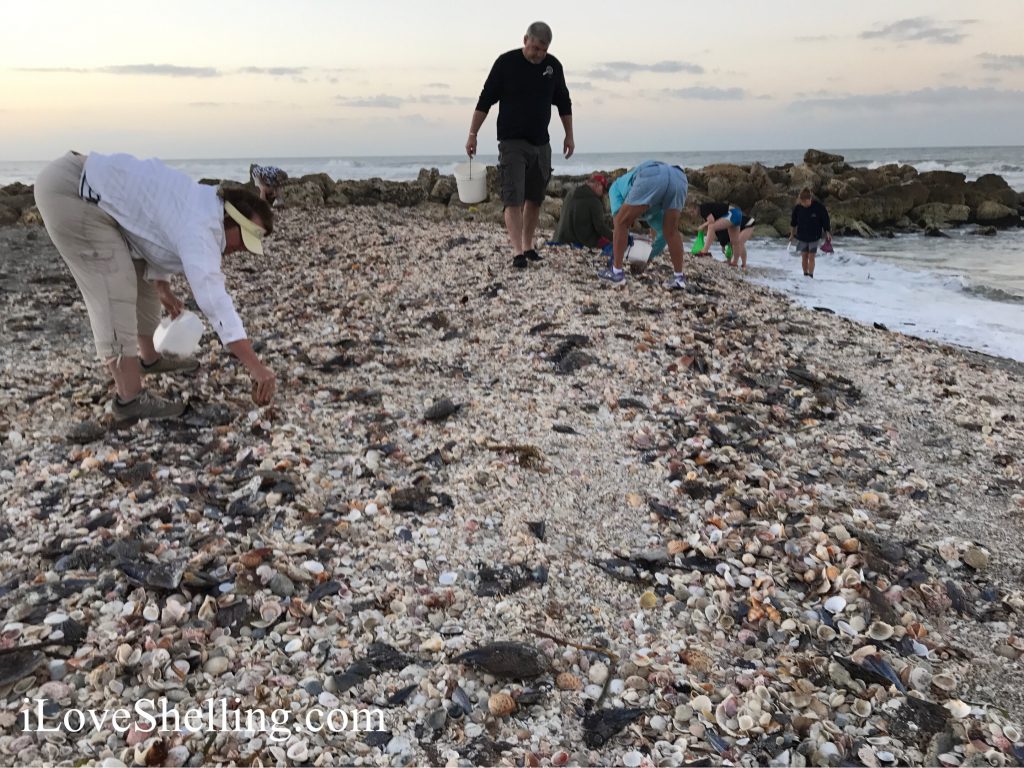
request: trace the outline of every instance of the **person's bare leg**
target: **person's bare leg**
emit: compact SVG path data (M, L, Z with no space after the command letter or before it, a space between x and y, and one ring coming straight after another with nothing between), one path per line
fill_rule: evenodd
M674 272L678 274L683 272L683 247L682 238L678 227L681 214L681 210L666 210L663 219L663 235L668 248Z
M753 229L751 228L740 231L738 242L740 250L738 252L734 245L734 257L738 253L741 260L741 266L744 271L747 266L747 248L746 244L753 234Z
M707 226L705 234L705 241L703 249L698 252L697 256L710 256L710 252L712 241L711 229L715 221L715 217L710 214L706 218L706 222Z
M154 345L153 336L146 336L140 335L137 337L139 350L139 357L144 364L149 365L154 363L160 356L156 350Z
M614 219L613 242L613 252L614 256L613 265L615 270L621 270L628 241L629 231L632 226L649 207L645 205L641 206L623 204L618 211Z
M123 403L135 398L142 389L141 378L141 369L138 356L123 356L119 358L111 358L106 361L107 367L113 377L118 396Z
M806 276L808 272L809 252L805 251L801 254L803 274Z
M531 201L525 201L522 213L522 240L521 244L523 248L519 253L532 249L534 245L534 239L541 208L539 204Z
M512 255L516 256L521 254L525 251L522 240L524 223L523 207L517 206L509 206L504 208L504 215L507 232L509 236L512 249Z
M816 252L810 252L808 255L808 274L813 277L815 266Z

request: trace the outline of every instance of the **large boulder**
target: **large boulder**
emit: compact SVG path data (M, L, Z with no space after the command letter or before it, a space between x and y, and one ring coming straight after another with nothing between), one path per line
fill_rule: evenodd
M32 194L33 190L33 185L27 185L21 182L12 182L11 184L0 187L0 196L26 194Z
M738 206L745 211L749 211L761 197L761 194L752 182L748 181L743 181L734 185L728 198L729 201Z
M563 199L558 197L547 196L541 206L541 214L550 216L557 223L561 215L563 203Z
M25 225L43 225L44 223L41 215L37 207L34 205L23 210L18 223Z
M773 193L776 187L776 183L769 174L767 169L761 163L754 163L751 167L749 175L749 181L755 188L759 198L763 198Z
M966 175L962 173L942 170L936 170L919 173L917 179L928 186L956 186L963 185L966 181Z
M438 178L430 192L429 196L429 200L447 205L453 196L457 194L457 185L454 176L442 176Z
M428 196L437 182L440 174L437 168L425 169L427 168L421 168L415 183L420 186Z
M836 154L832 154L822 151L814 149L809 149L804 153L803 162L806 165L826 165L841 164L845 161L843 156Z
M750 208L750 215L755 218L758 222L772 222L779 217L788 214L770 200L761 199Z
M732 164L713 164L703 168L703 173L706 179L706 188L709 195L713 200L725 202L735 202L742 207L742 203L734 199L737 188L750 183L748 171L739 166ZM742 197L749 198L750 194L750 189L743 188L739 191ZM749 200L749 205L753 204L754 200Z
M831 177L831 172L822 167L813 168L806 164L794 165L790 170L788 186L790 191L797 195L802 188L809 188L813 194L819 197L823 195L826 181Z
M284 207L323 207L325 203L325 191L317 180L304 181L296 180L281 187L278 192L277 205Z
M1001 177L990 174L981 177L976 181L965 184L965 203L973 209L979 208L982 203L990 200L1011 208L1017 208L1019 200L1017 193L1009 187Z
M861 221L871 227L892 225L916 207L923 205L928 201L928 188L916 181L909 183L891 186L854 199L838 202L832 206L832 213L841 215L847 220Z
M417 205L427 200L427 192L417 183L408 183L392 181L385 181L379 178L372 179L343 181L337 182L335 189L346 197L352 205L360 205L393 204L399 207L409 207Z
M18 222L21 214L19 209L7 206L0 198L0 226L7 226Z
M990 225L1000 227L1020 226L1021 218L1018 211L993 200L986 200L979 205L975 213L975 220L982 225Z
M934 203L956 205L965 205L967 186L963 183L958 184L937 184L929 185L929 194L928 203Z
M956 205L932 202L928 202L911 210L909 214L910 221L920 227L928 229L937 229L952 225L960 225L968 222L970 218L970 208L965 205Z

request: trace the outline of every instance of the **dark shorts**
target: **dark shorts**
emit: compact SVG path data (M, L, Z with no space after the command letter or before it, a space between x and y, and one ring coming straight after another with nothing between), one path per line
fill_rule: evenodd
M519 207L527 200L539 204L544 201L546 189L552 173L550 144L534 145L524 140L508 140L499 142L499 154L498 169L501 198L505 207Z

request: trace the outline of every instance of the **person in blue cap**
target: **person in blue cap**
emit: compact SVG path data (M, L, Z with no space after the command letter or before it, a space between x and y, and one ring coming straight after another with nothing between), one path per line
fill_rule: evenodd
M688 191L688 182L685 172L677 166L651 160L642 163L616 180L608 191L614 223L612 265L598 273L599 278L615 284L622 284L625 280L623 262L629 238L629 230L642 217L656 234L651 253L652 258L668 247L673 267L673 277L667 287L674 290L684 290L686 285L683 269L683 252L682 239L678 227Z

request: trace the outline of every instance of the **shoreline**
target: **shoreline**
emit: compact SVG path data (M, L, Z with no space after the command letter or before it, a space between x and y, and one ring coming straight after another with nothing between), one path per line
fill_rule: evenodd
M1022 365L800 308L776 291L747 283L720 265L687 259L691 288L680 298L662 289L663 264L619 290L596 285L594 254L549 247L543 266L515 274L506 265L503 231L483 221L424 221L392 206L283 209L265 259L225 259L228 283L248 328L281 378L281 398L265 410L247 404L245 380L208 333L196 377L160 380L160 389L189 394L191 422L112 429L102 414L108 387L92 356L87 324L74 284L40 229L7 228L2 270L10 314L0 331L0 361L11 385L0 398L6 571L14 576L0 603L24 643L48 636L45 615L60 611L88 627L77 647L81 665L56 681L74 690L77 705L106 705L151 691L144 674L191 697L239 695L244 705L293 706L301 713L321 701L385 703L410 684L414 691L388 710L390 739L382 744L299 737L310 763L323 751L377 765L404 754L420 763L491 762L619 764L637 754L668 764L750 755L761 764L789 749L865 762L888 750L899 763L929 764L937 748L975 753L962 729L981 732L1012 762L1015 753L987 729L1024 721L1024 672L1016 640L1024 603L1019 543L1024 532ZM458 654L498 639L534 647L552 672L525 681L487 674L454 660ZM185 563L185 577L172 588L132 584L112 549L133 562ZM896 686L873 680L859 664L871 643L904 685L940 708L917 716ZM169 637L169 659L188 662L183 681L175 682L147 649L136 666L116 662L119 643L145 646ZM643 710L599 743L584 718L607 681L600 707ZM373 667L347 692L337 682L367 655L376 641L407 656L401 667ZM100 749L65 743L47 759L130 755L153 748L109 738ZM40 741L1 726L0 754L25 762L42 757ZM275 759L267 745L221 737L205 756ZM637 555L622 580L594 564ZM163 746L200 755L204 739L176 737ZM515 713L490 714L489 698L510 693ZM457 409L442 421L427 417L428 408L447 397ZM38 584L71 585L75 579L99 585L47 592L34 602ZM177 622L162 615L176 593L187 611ZM282 611L262 635L250 613ZM208 577L233 586L210 606ZM612 650L615 661L545 637ZM494 595L482 565L505 573ZM32 696L47 679L45 665L22 694ZM471 711L451 716L460 688ZM135 606L110 615L99 606L112 601ZM832 596L848 605L833 615L823 604ZM124 683L121 698L104 687L111 677ZM66 707L69 693L52 684L49 692ZM315 600L310 593L332 581L338 586ZM66 435L89 424L91 440Z

